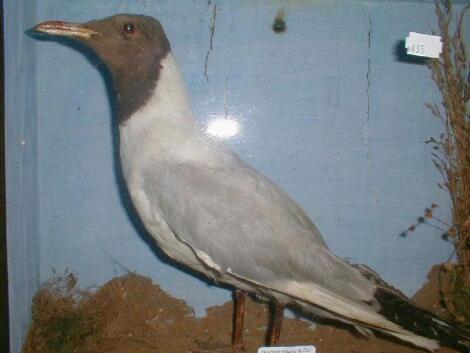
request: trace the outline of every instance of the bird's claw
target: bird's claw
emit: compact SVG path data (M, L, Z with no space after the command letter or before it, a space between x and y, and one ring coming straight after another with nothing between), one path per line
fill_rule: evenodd
M236 345L232 347L232 352L235 353L245 353L246 351L243 346L244 345Z

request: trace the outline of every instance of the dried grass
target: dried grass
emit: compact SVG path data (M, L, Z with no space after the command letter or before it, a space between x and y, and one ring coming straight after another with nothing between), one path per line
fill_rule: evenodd
M37 293L33 301L33 321L21 353L172 353L180 351L181 347L194 347L194 340L191 336L197 322L190 307L180 300L171 297L154 284L149 278L132 274L113 279L95 292L84 291L79 288L75 277L71 274L67 276L58 276L49 281L44 288Z
M444 127L444 132L437 138L431 138L426 142L431 144L433 149L433 161L443 178L443 183L439 186L448 190L451 198L453 217L452 224L447 224L434 217L433 213L437 205L433 205L430 209L426 210L425 218L433 218L443 224L447 225L446 237L453 243L458 260L457 264L448 264L444 267L446 271L450 272L452 280L442 284L443 298L451 315L455 321L465 325L470 325L470 123L469 108L470 92L469 59L465 44L463 32L464 15L470 4L454 16L451 1L447 0L436 0L436 13L443 46L442 54L439 59L432 59L427 62L432 74L432 78L441 92L442 100L440 104L426 104L433 115L441 121Z

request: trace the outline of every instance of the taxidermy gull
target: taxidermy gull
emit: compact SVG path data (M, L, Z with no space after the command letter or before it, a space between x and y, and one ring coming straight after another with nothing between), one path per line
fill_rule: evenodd
M268 340L270 345L278 344L285 304L294 306L311 315L337 320L352 325L364 334L378 331L431 351L441 344L464 351L468 334L417 307L402 293L386 283L372 270L364 265L352 265L331 253L317 228L306 214L283 190L262 174L244 162L225 145L210 138L200 129L192 115L183 78L161 24L153 17L133 15L117 15L81 24L56 21L43 22L35 27L35 31L74 39L91 48L106 65L111 75L118 104L121 167L132 201L143 223L160 248L171 258L217 282L235 287L235 317L232 352L242 352L242 332L246 293L253 293L276 304Z

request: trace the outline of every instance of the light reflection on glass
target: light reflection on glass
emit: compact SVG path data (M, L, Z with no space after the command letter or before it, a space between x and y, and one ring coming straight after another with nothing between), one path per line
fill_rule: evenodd
M240 131L240 127L239 123L235 120L230 118L217 118L209 122L206 132L209 135L221 138L229 138L234 136Z

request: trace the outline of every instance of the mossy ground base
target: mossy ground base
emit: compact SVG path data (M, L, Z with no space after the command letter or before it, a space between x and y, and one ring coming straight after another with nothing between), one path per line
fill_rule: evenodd
M38 293L35 299L33 313L34 320L23 348L23 353L181 353L211 345L220 345L229 344L231 336L233 303L229 302L223 305L209 308L206 317L199 319L195 317L192 310L184 301L171 297L157 286L148 278L137 275L128 275L111 280L95 292L83 292L78 289L75 277L70 275L60 279L56 279L48 286ZM299 319L285 319L281 336L281 345L314 344L318 353L408 353L421 351L394 341L382 338L365 339L346 329L329 325L316 325ZM254 353L264 342L268 325L269 310L265 304L248 300L245 320L244 345L247 353ZM432 272L430 281L417 295L416 299L429 309L439 312L437 278ZM438 353L453 352L447 349L441 349Z

